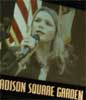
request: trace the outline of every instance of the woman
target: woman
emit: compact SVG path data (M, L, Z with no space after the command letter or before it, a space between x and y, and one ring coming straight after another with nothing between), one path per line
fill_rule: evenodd
M31 29L31 35L38 35L40 38L40 42L38 44L37 50L34 52L30 58L26 63L26 68L23 68L25 69L16 75L20 77L25 77L33 79L42 80L46 80L54 82L71 83L72 81L72 83L76 80L72 76L73 73L67 72L68 67L72 66L72 63L70 66L70 62L72 61L68 61L69 57L68 59L69 55L68 56L67 52L65 52L64 43L61 37L59 36L58 31L58 21L56 12L48 8L44 7L42 8L40 8L35 14L32 22ZM75 66L72 67L72 71L74 67ZM29 46L29 43L28 44ZM74 63L73 64L74 66Z

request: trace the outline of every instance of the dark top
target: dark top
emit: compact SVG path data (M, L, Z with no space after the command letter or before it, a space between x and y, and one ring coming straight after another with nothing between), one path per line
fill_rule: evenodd
M48 66L50 67L47 75L46 81L56 82L65 83L72 84L70 83L75 84L80 84L81 82L81 77L82 79L81 75L79 78L79 74L77 70L78 70L78 65L77 67L78 61L78 59L75 59L74 61L73 56L76 56L71 54L70 55L71 57L67 59L66 60L66 67L64 72L61 76L59 73L60 70L59 65L61 68L59 59L56 58L51 61L50 60ZM35 54L33 54L33 55L30 60L30 61L26 63L27 67L27 69L22 71L18 76L20 77L24 77L33 79L37 79L38 81L39 72L40 74L40 68L41 70L40 64L37 60Z

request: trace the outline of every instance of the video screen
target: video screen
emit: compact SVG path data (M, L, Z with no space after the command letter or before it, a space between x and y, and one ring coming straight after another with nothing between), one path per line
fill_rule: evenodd
M3 75L30 79L42 81L46 81L60 83L73 84L75 85L86 86L86 80L85 69L86 71L84 60L84 52L85 54L84 43L85 38L84 36L85 30L84 32L85 24L85 13L83 10L74 8L74 7L67 6L56 3L57 4L53 3L45 2L42 0L16 0L10 1L12 0L6 0L8 1L1 0L1 10L2 14L0 17L0 57L1 55L0 64L0 74Z

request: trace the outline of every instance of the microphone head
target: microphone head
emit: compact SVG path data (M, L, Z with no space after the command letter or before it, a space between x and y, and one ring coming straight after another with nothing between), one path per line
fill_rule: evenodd
M38 41L40 41L40 39L39 35L35 34L37 35L32 35L32 37Z

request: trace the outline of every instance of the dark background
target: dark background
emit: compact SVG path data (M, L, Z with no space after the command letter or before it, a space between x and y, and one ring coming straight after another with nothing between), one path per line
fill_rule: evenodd
M9 17L11 20L13 16L14 6L16 0L0 0L0 21L3 21L3 17Z

